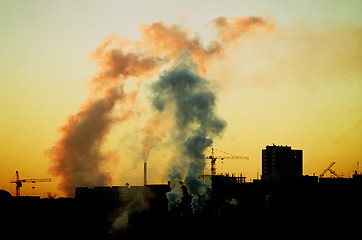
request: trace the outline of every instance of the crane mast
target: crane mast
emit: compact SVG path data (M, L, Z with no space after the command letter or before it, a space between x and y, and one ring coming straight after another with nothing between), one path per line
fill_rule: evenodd
M11 181L11 183L15 183L16 185L16 197L20 197L20 188L22 187L22 183L27 183L44 182L52 182L52 179L50 178L40 178L38 179L34 178L24 179L20 179L18 170L17 172L16 170L15 176L15 180Z

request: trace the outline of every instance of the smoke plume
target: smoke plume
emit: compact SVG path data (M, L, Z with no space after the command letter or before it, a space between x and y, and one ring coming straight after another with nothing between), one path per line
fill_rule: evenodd
M218 36L217 40L212 41L209 45L205 46L200 38L196 35L188 28L177 25L167 25L161 22L157 22L149 25L145 24L141 26L142 39L141 43L136 44L138 46L143 44L145 49L154 56L159 56L165 63L179 61L180 53L184 51L189 54L188 58L195 62L196 70L203 77L206 73L206 68L207 62L216 57L223 57L225 50L229 47L229 43L232 42L234 46L238 44L240 39L243 35L254 31L258 26L267 29L272 29L273 25L262 17L246 17L232 18L220 17L211 21L216 28ZM144 159L148 159L149 152L157 143L161 141L165 134L154 134L158 131L158 126L162 126L165 132L165 120L167 115L164 113L162 118L156 115L146 122L145 126L142 130L145 137L142 141Z
M198 74L197 69L190 59L184 58L181 62L172 69L163 73L160 77L158 81L153 84L153 104L156 109L161 112L166 111L173 115L175 122L175 127L172 131L171 136L178 147L176 155L171 163L170 172L171 181L177 181L184 180L189 192L194 198L192 201L193 208L197 208L198 204L198 197L206 193L208 185L200 176L203 172L205 165L205 157L204 152L207 147L211 146L213 138L219 135L226 126L226 122L221 119L215 114L216 98L209 81L203 78ZM175 202L179 201L180 193L179 188L166 194L170 202Z
M166 132L170 127L170 116L166 113L158 112L154 112L152 116L146 121L145 125L141 130L141 131L144 136L144 137L141 142L142 152L142 158L145 163L149 157L151 149L155 147L167 134Z
M209 58L222 52L222 47L220 43L214 40L210 45L205 47L201 42L199 38L191 34L191 30L187 28L182 28L178 25L174 25L168 26L161 22L157 22L150 25L145 25L142 27L143 37L144 42L147 44L147 48L154 54L161 54L166 55L168 59L174 59L178 56L180 52L184 50L188 51L199 66L203 74L206 72L204 65Z
M273 25L268 23L264 18L252 16L247 17L231 18L219 17L213 21L217 28L219 33L219 37L224 44L232 43L233 44L238 44L242 35L247 34L253 33L256 29L255 27L262 27L268 30L272 29Z
M129 118L132 114L132 107L135 107L135 99L139 91L139 85L136 85L136 89L132 92L128 93L124 92L124 84L128 77L136 77L150 71L158 66L158 59L153 58L130 52L125 52L120 49L112 47L112 40L108 40L103 44L94 52L93 57L97 62L101 70L90 82L90 97L76 114L70 116L65 124L60 130L60 138L55 144L55 146L47 151L48 156L52 159L52 164L50 170L55 176L59 176L61 180L60 189L69 196L73 196L74 186L85 186L104 185L111 182L110 174L102 169L102 164L110 160L115 157L112 153L102 151L102 146L114 124L121 122ZM120 106L116 113L114 110L116 105Z
M122 99L123 93L116 89L109 89L108 97L100 99L89 99L86 104L79 109L78 113L69 117L67 122L60 130L62 137L50 151L49 154L53 161L51 172L56 175L62 177L62 181L60 188L68 195L72 195L74 186L85 185L103 185L110 181L110 175L100 170L100 165L110 157L108 154L101 151L101 145L109 131L114 121L111 116L113 106Z
M147 189L141 189L125 188L119 190L120 198L124 203L124 205L118 208L111 218L113 218L112 228L112 232L117 233L115 232L121 231L127 228L129 224L130 215L135 214L133 213L141 212L149 207L148 199L152 198L152 193Z
M142 142L142 158L146 161L152 148L164 138L169 124L164 124L170 116L175 118L175 127L171 130L175 145L179 145L178 152L170 167L170 179L184 179L189 191L197 200L196 196L204 193L208 185L199 177L205 165L203 151L212 144L212 139L220 134L225 127L226 123L215 115L216 98L209 81L203 78L206 74L207 64L210 59L223 56L230 43L237 44L244 33L252 33L256 27L266 27L271 26L265 19L257 17L235 18L227 18L221 17L211 21L217 30L218 38L205 46L198 35L194 33L188 28L175 25L167 25L161 22L142 25L140 29L141 33L141 41L133 41L113 35L107 37L93 53L92 57L100 68L99 72L89 81L89 88L90 96L74 115L69 116L66 122L60 129L60 137L53 147L46 152L51 160L50 172L61 179L60 187L67 195L72 196L74 186L82 186L103 185L111 182L111 176L102 166L107 162L117 157L114 153L105 151L101 148L113 126L129 119L140 105L136 100L144 80L161 67L167 69L174 66L169 70L161 74L158 81L152 86L153 100L152 104L156 110L141 130L144 136ZM125 83L131 78L136 79L135 89L131 92L125 91Z

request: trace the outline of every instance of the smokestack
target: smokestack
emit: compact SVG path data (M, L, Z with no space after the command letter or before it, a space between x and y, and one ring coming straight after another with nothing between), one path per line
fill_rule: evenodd
M144 162L144 186L148 185L147 184L147 162Z

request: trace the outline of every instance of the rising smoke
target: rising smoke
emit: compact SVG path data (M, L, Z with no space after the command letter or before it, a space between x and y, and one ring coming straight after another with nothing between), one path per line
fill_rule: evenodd
M189 192L195 197L195 207L198 196L206 192L208 184L199 178L205 165L204 150L212 144L212 139L220 134L227 124L215 115L216 99L209 81L204 78L208 61L213 58L223 56L226 48L239 42L241 36L253 32L256 27L266 27L271 26L265 19L257 17L227 18L222 17L211 21L218 33L217 39L205 47L201 39L188 28L175 25L167 25L161 22L141 25L141 41L133 41L113 35L106 38L102 44L93 52L92 56L100 70L89 83L90 96L74 115L69 116L66 122L59 130L60 136L55 145L46 152L51 160L50 172L61 179L60 189L69 196L73 195L75 186L89 186L110 184L111 176L103 167L104 163L118 157L112 152L103 151L102 147L113 126L129 119L139 106L137 99L143 81L157 72L161 66L165 69L171 69L161 74L158 81L152 85L153 103L155 110L140 132L145 136L141 141L143 161L146 161L152 148L163 139L169 126L174 144L179 146L178 151L169 168L169 175L171 179L179 179L184 180ZM137 84L132 92L125 91L125 84L130 78L137 79ZM180 192L176 188L168 194L169 201L180 199ZM174 127L164 124L165 119L174 118ZM173 192L176 197L172 199Z
M86 186L105 185L111 181L111 175L102 169L102 164L118 157L111 152L106 152L102 151L102 146L114 124L124 121L130 117L133 113L132 109L137 107L135 102L139 91L139 85L136 85L136 89L132 92L126 93L124 90L124 85L128 78L140 76L158 66L159 60L152 57L145 57L139 54L123 52L121 49L113 49L111 40L107 39L92 55L102 70L94 77L90 83L90 97L75 115L69 116L64 126L61 127L60 132L61 137L55 144L55 146L48 150L47 155L52 159L51 174L61 177L60 189L69 196L73 195L75 186ZM120 106L116 113L114 110L116 105Z
M205 194L206 190L209 186L205 181L199 178L203 172L205 165L205 157L204 152L207 147L211 146L213 138L219 135L226 126L226 122L215 115L216 98L209 82L198 74L196 67L188 57L182 57L181 62L172 69L163 73L160 77L158 81L154 83L152 87L153 95L153 104L156 109L161 112L166 111L173 115L175 122L175 128L172 129L171 137L175 142L178 147L176 154L172 160L169 174L172 181L179 181L184 180L189 193L195 198L192 201L194 209L198 204L198 196ZM170 203L180 201L180 193L178 185L176 189L167 194Z
M80 108L77 114L69 117L67 122L60 130L62 137L48 153L53 160L53 164L50 170L53 174L61 177L62 181L60 187L66 194L71 196L74 190L73 187L81 185L86 186L99 185L103 185L110 181L110 174L100 170L100 165L104 162L112 158L111 153L105 153L101 151L101 145L106 136L109 132L114 121L111 116L112 110L117 101L121 101L124 94L118 89L110 88L107 97L99 99L91 99L87 101L85 105Z

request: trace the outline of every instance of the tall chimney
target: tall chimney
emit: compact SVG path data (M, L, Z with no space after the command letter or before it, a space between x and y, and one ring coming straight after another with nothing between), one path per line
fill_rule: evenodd
M144 162L144 186L148 185L147 184L147 162Z

